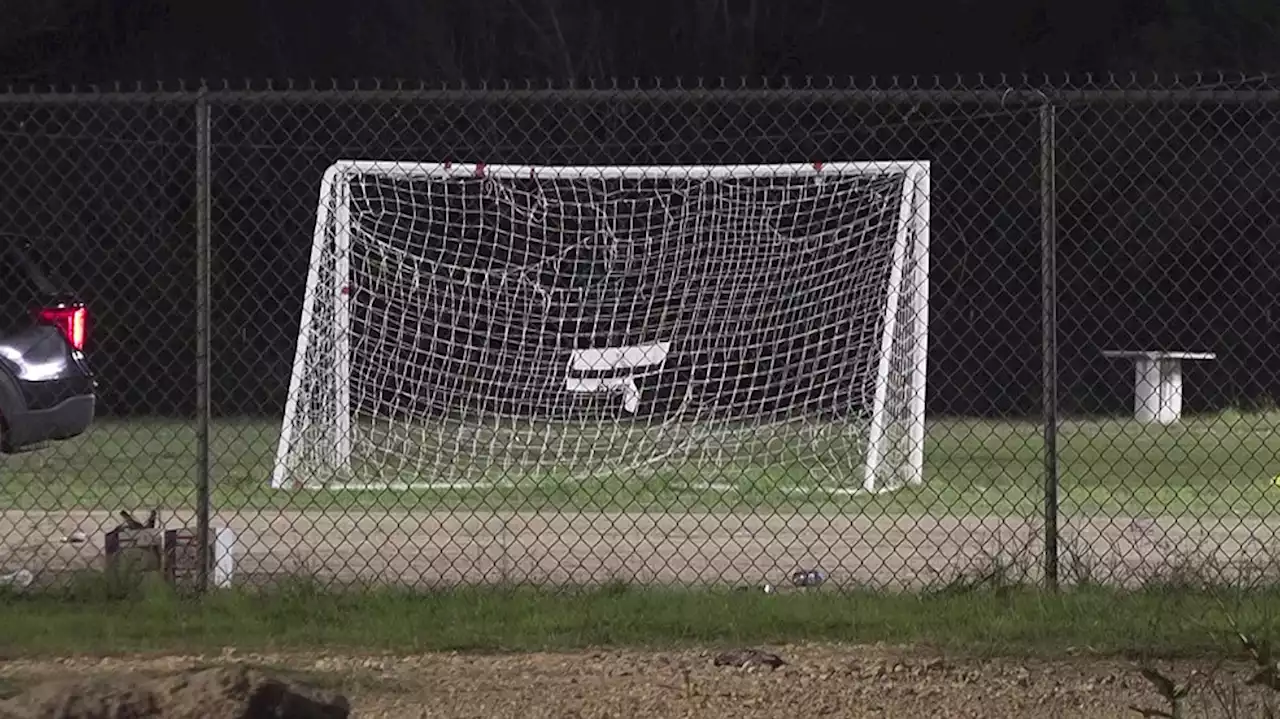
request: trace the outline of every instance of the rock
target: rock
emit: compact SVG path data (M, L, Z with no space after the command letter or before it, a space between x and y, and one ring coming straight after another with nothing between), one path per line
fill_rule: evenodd
M727 666L745 668L766 666L773 670L786 664L782 658L775 654L755 649L735 649L718 654L713 660L714 666Z
M43 684L0 703L0 719L113 719L119 717L153 717L161 719L345 719L350 716L349 703L343 695L321 697L316 693L295 688L282 681L242 667L226 667L187 672L153 679L125 676Z

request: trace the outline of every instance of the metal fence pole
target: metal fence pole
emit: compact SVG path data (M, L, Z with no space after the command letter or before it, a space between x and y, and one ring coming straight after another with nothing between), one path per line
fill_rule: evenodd
M1046 101L1040 108L1040 180L1042 312L1043 371L1042 408L1044 450L1044 495L1045 545L1044 568L1046 588L1057 589L1059 577L1058 518L1059 487L1057 433L1058 428L1057 311L1056 185L1055 176L1056 107Z
M197 299L196 402L197 406L197 537L199 556L198 590L203 594L208 588L211 557L210 544L210 387L211 276L210 249L211 236L210 195L210 111L206 88L201 87L196 101L197 155L196 185Z

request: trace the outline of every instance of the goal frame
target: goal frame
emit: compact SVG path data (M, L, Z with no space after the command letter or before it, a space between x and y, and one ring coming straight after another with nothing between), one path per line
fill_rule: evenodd
M904 178L884 306L873 403L866 441L862 490L873 493L923 483L929 310L930 202L930 161L922 160L862 161L816 163L657 166L489 165L483 163L417 162L382 160L338 160L325 170L321 182L297 341L271 480L272 488L311 486L291 481L287 459L292 445L317 303L331 300L336 327L350 326L351 177L375 175L408 180L490 177L516 179L561 178L586 179L663 179L673 177L695 180L710 180L769 176L812 177L900 172ZM909 290L909 316L913 327L909 335L908 421L906 462L895 469L896 481L885 481L886 408L893 348L904 287ZM334 331L334 420L327 453L330 469L350 468L352 453L350 402L351 348L346 331ZM334 257L332 287L322 287L320 261L327 256Z

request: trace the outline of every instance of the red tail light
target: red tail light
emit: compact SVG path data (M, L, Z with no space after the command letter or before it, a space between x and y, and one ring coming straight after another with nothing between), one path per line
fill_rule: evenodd
M45 307L37 310L37 316L39 320L57 327L66 337L69 342L76 350L83 351L85 346L87 335L88 313L86 308L82 306Z

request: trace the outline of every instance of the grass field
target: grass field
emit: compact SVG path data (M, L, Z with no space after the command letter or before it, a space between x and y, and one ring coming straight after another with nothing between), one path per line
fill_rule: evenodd
M159 584L133 584L123 594L92 582L79 585L59 602L0 593L0 620L7 629L0 656L217 650L230 645L244 652L290 648L406 652L443 651L531 651L613 646L707 646L808 642L931 646L979 656L986 655L1203 656L1232 651L1233 627L1262 636L1280 635L1280 595L1273 590L1213 593L1179 585L1152 585L1135 592L1093 587L1055 594L1018 586L984 587L973 591L928 593L912 597L866 591L843 594L821 591L774 594L612 586L559 592L528 588L469 588L431 592L393 590L342 592L303 580L267 594L250 591L219 592L199 600L181 599Z
M422 490L275 490L269 484L278 428L270 421L218 421L213 428L212 520L237 532L241 573L271 579L303 573L333 582L432 586L483 583L581 584L614 579L654 584L753 584L783 581L796 567L820 567L843 587L933 587L998 569L1035 577L1044 553L1042 431L1032 423L935 419L928 428L924 485L882 494L801 493L785 489L816 481L801 464L754 465L738 460L663 473L586 477L511 474L505 486ZM1125 420L1071 420L1060 431L1060 556L1073 580L1142 584L1151 574L1190 568L1212 582L1256 582L1280 572L1272 539L1280 529L1273 515L1280 500L1280 414L1223 414L1188 418L1173 427L1142 426ZM5 459L0 487L0 570L20 565L45 576L93 567L101 560L95 543L74 548L56 542L75 530L94 537L118 523L117 510L161 509L170 524L193 524L196 504L196 439L194 426L172 421L102 421L87 436L35 453Z
M736 461L724 466L690 466L677 473L568 479L549 474L529 478L512 469L504 486L417 490L281 491L268 487L279 425L269 420L215 421L212 440L214 506L219 509L288 508L324 509L365 508L520 510L614 510L650 512L803 510L853 514L1035 516L1043 510L1043 446L1041 429L1033 423L934 419L928 429L924 486L873 496L790 490L797 485L824 484L801 464L764 467ZM1222 414L1189 418L1171 427L1143 426L1124 420L1072 420L1064 423L1059 434L1061 501L1062 511L1082 515L1268 517L1280 502L1280 491L1271 480L1280 472L1280 414ZM171 420L103 420L84 437L37 452L3 459L0 508L46 510L114 508L121 506L191 507L196 497L196 438L194 424Z
M1060 707L1063 716L1119 716L1154 699L1137 666L1176 667L1171 676L1201 676L1241 654L1240 631L1262 638L1280 637L1280 596L1274 584L1213 583L1215 567L1264 555L1274 533L1279 415L1219 414L1164 429L1115 420L1066 422L1060 433L1063 521L1076 523L1064 546L1084 541L1100 560L1089 580L1065 575L1063 591L1046 592L1003 560L1037 564L1043 457L1040 427L1025 422L933 421L929 431L925 487L876 496L804 494L743 487L711 492L687 489L685 475L569 482L522 477L506 489L443 491L276 491L267 487L275 446L274 422L217 422L212 446L215 509L246 538L244 562L277 579L265 593L250 583L192 599L153 581L101 572L97 546L23 546L28 539L61 536L76 526L94 534L115 521L115 509L195 506L195 428L176 422L101 422L88 437L4 462L0 488L0 570L20 565L67 576L62 594L0 590L0 695L16 692L37 677L135 672L242 660L274 671L305 670L309 681L348 690L363 715L419 715L464 705L476 716L603 715L581 707L647 707L625 715L779 716L802 702L855 715L920 715L941 709L967 715L1025 716ZM777 649L790 663L776 673L746 674L711 665L715 650L745 645ZM759 590L812 560L832 578L820 589ZM1001 553L999 532L1015 526L1030 543L993 563L972 564L984 552ZM732 484L764 476L794 482L798 476L746 470L740 477L701 475L707 483ZM1141 539L1129 535L1133 518L1169 520ZM927 585L911 595L874 589L895 582ZM1176 545L1209 551L1211 558L1177 557ZM736 587L672 587L711 579ZM596 586L538 587L539 583L577 584L603 578ZM1232 670L1247 680L1252 668L1235 660ZM411 585L369 588L363 580Z
M1150 586L1138 591L1117 591L1095 586L1057 593L1005 585L966 592L910 596L814 591L783 593L692 591L612 585L594 589L552 592L531 588L474 588L429 592L388 590L345 593L304 581L284 585L269 593L235 590L184 600L154 583L131 584L126 594L86 582L60 601L0 593L0 700L41 684L53 684L59 706L104 706L142 678L171 677L166 686L199 687L197 672L239 666L298 686L343 694L360 717L447 716L693 716L714 719L785 716L803 706L825 716L1136 717L1133 707L1164 709L1148 716L1271 716L1277 695L1266 686L1275 666L1249 657L1241 638L1264 642L1280 633L1280 596L1273 590L1212 593L1181 585ZM721 651L745 646L777 652L786 663L774 672L718 666L712 659ZM1162 700L1156 688L1163 679L1190 692L1174 706Z

